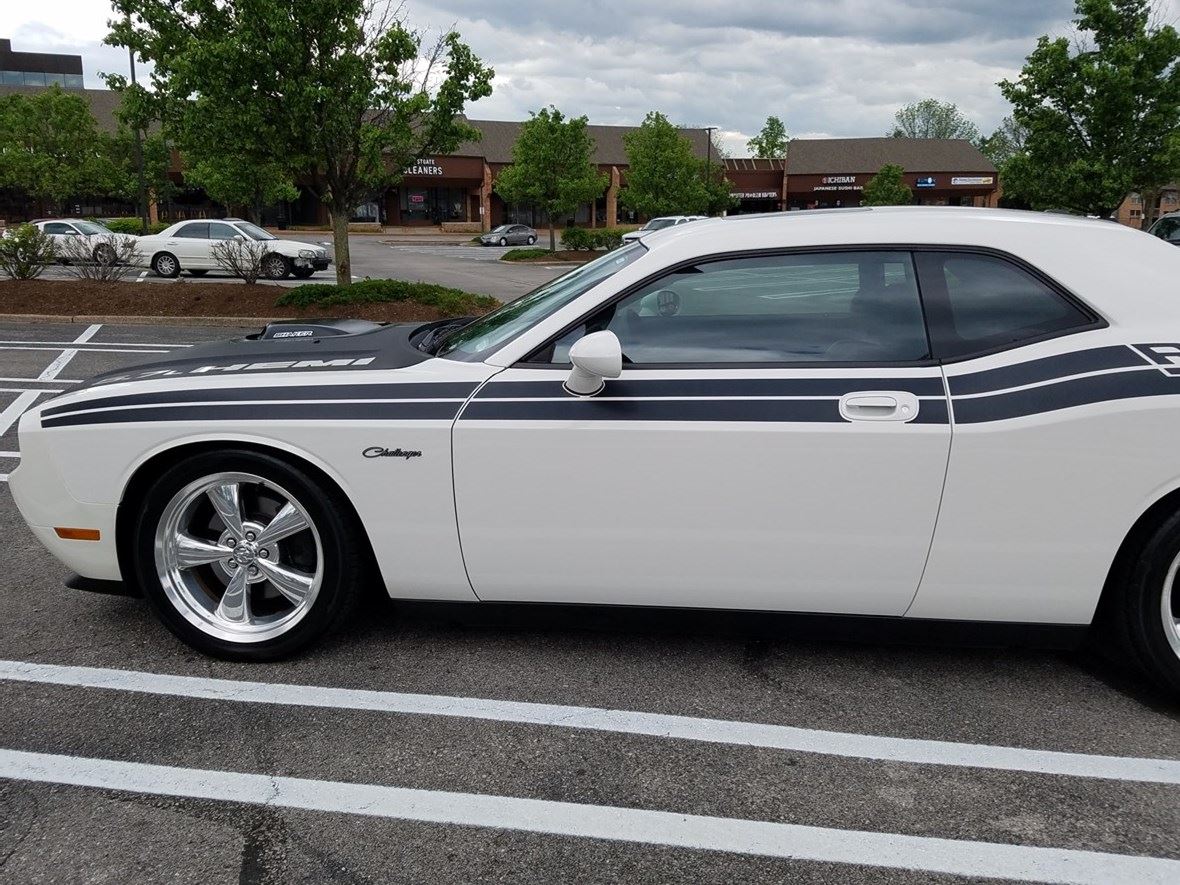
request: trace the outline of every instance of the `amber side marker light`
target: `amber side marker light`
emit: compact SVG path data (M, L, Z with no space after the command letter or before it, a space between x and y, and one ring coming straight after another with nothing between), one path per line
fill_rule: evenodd
M96 529L61 527L55 527L54 530L58 537L67 540L92 541L100 541L100 530Z

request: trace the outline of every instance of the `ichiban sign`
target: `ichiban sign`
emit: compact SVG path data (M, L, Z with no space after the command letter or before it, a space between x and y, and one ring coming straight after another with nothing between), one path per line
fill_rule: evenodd
M863 190L863 187L856 184L856 175L829 175L822 177L820 184L813 187L812 190L816 192L823 191L854 191Z

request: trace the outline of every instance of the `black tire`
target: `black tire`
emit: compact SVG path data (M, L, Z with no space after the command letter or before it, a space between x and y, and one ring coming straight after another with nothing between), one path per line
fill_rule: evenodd
M113 265L116 261L117 256L113 247L107 244L100 244L94 248L93 256L94 260L97 264L104 266Z
M181 269L178 259L170 253L166 252L161 252L154 256L151 263L152 270L160 277L169 278L174 278L178 276ZM161 264L165 266L161 270Z
M507 238L503 237L501 237L498 243L501 247L507 246L508 244Z
M1120 573L1112 576L1113 585L1108 589L1109 597L1104 601L1099 626L1114 647L1110 649L1123 662L1140 671L1166 690L1180 696L1180 628L1174 628L1171 640L1164 616L1164 600L1168 600L1172 619L1180 618L1180 513L1176 513L1160 525L1143 543L1137 554L1129 557Z
M296 279L306 279L311 278L314 272L314 268L295 268L291 271Z
M204 276L208 273L208 269L191 269L187 271L191 276L198 277Z
M537 239L535 236L530 235L528 238L527 243L529 246L533 246L536 243Z
M264 257L262 264L263 273L268 279L279 280L286 278L291 273L292 265L290 259L276 253L272 253Z
M274 661L297 653L346 620L357 602L362 579L371 572L362 530L342 493L281 458L254 451L229 448L215 452L195 455L171 467L149 486L140 500L123 504L138 510L127 547L133 559L130 570L158 617L173 634L195 650L218 658L241 661ZM183 491L202 479L225 473L251 474L284 490L306 513L319 537L317 553L322 570L318 591L300 618L277 637L256 641L229 641L195 625L171 597L158 570L156 536L171 504ZM242 511L249 517L251 500L244 491ZM221 587L212 580L208 581L210 601ZM270 592L264 580L256 592ZM283 539L275 547L288 543L290 539ZM212 564L198 567L212 570Z

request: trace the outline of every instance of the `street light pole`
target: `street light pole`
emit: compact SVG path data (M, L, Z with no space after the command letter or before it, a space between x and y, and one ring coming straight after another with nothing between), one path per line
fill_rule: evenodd
M715 126L703 127L707 134L707 151L706 174L706 182L707 186L711 187L712 181L711 158L712 138L712 134L718 127Z
M141 231L145 236L149 230L149 212L147 203L142 138L142 132L136 119L134 128L135 142L135 159L137 170L137 212L141 221ZM137 85L134 49L129 45L130 82L133 88ZM130 31L130 13L127 17L128 28Z

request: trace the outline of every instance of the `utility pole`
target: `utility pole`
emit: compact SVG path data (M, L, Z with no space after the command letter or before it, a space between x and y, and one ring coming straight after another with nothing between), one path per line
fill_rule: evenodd
M142 133L137 120L134 128L135 142L135 159L137 171L137 213L140 217L142 234L147 235L149 230L149 214L146 191L142 138ZM136 84L135 54L133 48L129 46L130 82L134 91ZM130 30L130 12L127 16L128 29Z

